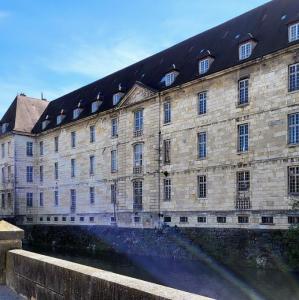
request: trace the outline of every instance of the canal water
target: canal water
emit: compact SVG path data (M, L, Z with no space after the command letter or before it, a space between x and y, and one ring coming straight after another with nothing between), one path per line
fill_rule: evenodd
M47 249L34 246L25 245L23 249L59 258L128 276L202 295L221 300L245 300L249 299L276 300L299 300L299 274L273 270L261 270L238 267L233 271L212 260L203 262L185 261L181 261L159 258L121 255L107 252L94 254L87 252L70 251L51 249Z

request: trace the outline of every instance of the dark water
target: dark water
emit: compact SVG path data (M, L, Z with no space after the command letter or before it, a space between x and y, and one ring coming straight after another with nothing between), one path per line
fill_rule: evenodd
M111 253L94 254L85 252L71 251L48 249L30 246L25 246L24 249L43 254L71 261L101 269L159 284L221 300L243 300L251 299L288 300L299 299L299 275L280 271L270 270L266 271L239 267L234 271L224 267L212 260L205 262L179 261L157 258L144 257L132 255L128 256Z

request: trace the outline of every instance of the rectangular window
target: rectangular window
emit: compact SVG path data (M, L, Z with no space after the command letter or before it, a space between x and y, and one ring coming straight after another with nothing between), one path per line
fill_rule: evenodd
M142 135L143 129L143 110L139 110L134 113L134 135L136 136L138 136Z
M180 219L180 223L188 223L188 217L184 216L181 216Z
M76 175L76 163L75 159L71 159L71 177L75 177Z
M217 223L226 223L226 217L222 216L218 216L220 217L217 217Z
M249 125L247 124L240 124L242 125L238 125L238 152L247 152L249 147Z
M293 167L289 167L288 170L288 175L289 193L291 195L299 195L299 166L295 166Z
M33 166L27 166L26 171L27 182L30 183L34 182L33 181Z
M89 189L90 203L90 204L94 204L95 202L95 188L94 187L90 187Z
M1 195L1 208L4 209L5 209L5 195L3 192Z
M94 217L89 217L89 220L92 224L94 221Z
M89 171L90 175L91 176L95 174L95 156L91 155L89 159L90 163Z
M7 147L7 155L10 156L11 150L11 142L8 142Z
M11 193L7 193L7 201L8 205L11 205L12 198L11 197Z
M171 73L167 73L165 76L165 86L168 86L172 85L175 80L176 74L176 72L170 72Z
M248 104L249 100L249 79L247 78L239 81L239 99L238 103L239 105L243 105Z
M59 205L59 194L57 190L55 191L54 192L54 205L57 206Z
M12 168L9 164L9 166L7 166L7 178L8 182L11 182L12 180Z
M170 164L171 160L171 140L167 139L169 140L164 140L163 145L164 143L164 164Z
M138 216L134 216L134 223L140 223L140 217Z
M27 207L33 207L33 193L30 192L26 194L26 199Z
M70 208L72 214L73 213L76 211L76 191L75 189L71 189L70 192L71 204Z
M117 199L117 187L116 183L112 184L111 185L111 203L115 204Z
M207 190L206 175L200 175L197 177L198 183L198 198L206 198L207 194Z
M71 222L75 222L75 217L71 217L70 220Z
M248 42L246 43L245 43L239 46L239 59L242 60L246 59L250 57L252 53L252 42Z
M2 158L5 158L5 144L1 144L1 154Z
M59 171L58 162L55 162L54 165L54 179L57 180L59 179Z
M28 156L32 157L33 155L33 143L31 142L27 142L26 147L26 152L27 156Z
M112 150L111 153L111 171L112 173L117 172L117 152L116 150Z
M198 158L201 159L205 159L206 157L206 152L207 154L206 147L206 132L200 132L202 133L198 133Z
M40 182L43 182L44 178L44 169L42 165L40 167Z
M59 151L59 139L57 135L55 138L54 136L54 151L57 152Z
M250 187L250 172L248 171L239 171L241 172L237 172L237 191L240 192L249 191Z
M209 69L209 60L208 58L206 59L200 60L199 63L199 74L205 74Z
M169 216L164 216L164 223L171 223L171 217Z
M273 224L273 216L262 216L261 220L262 224Z
M74 148L76 147L76 132L71 132L71 147Z
M80 222L84 222L84 217L81 217L79 218Z
M171 103L169 102L165 102L163 106L164 108L164 124L167 124L171 122Z
M169 179L164 179L164 201L171 201L171 179L167 178Z
M5 171L5 167L2 167L1 172L2 170L2 183L4 184L6 181Z
M207 92L202 92L198 94L198 113L199 115L206 114L207 100Z
M64 215L62 218L63 223L64 222L66 221L66 217Z
M296 23L289 26L289 42L293 42L297 40L299 40L299 23Z
M54 217L54 221L57 222L58 222L58 217Z
M207 221L206 216L199 216L197 219L198 223L206 223Z
M44 196L43 192L40 192L39 203L40 207L43 207L44 205Z
M299 216L288 216L288 223L291 224L299 224Z
M293 113L295 114L290 114L288 117L288 140L289 144L294 145L299 143L299 113Z
M247 216L238 216L238 223L241 224L245 224L249 223L249 217Z
M297 64L290 65L289 68L289 92L291 92L299 90L299 63L295 63Z
M136 210L142 210L142 206L143 190L143 182L141 180L137 180L133 182L133 208Z
M111 121L111 137L114 138L118 136L118 122L117 118L113 118Z
M90 126L90 143L94 143L95 141L95 126Z
M40 156L43 156L44 154L44 142L42 141L41 140L39 144Z
M141 167L143 164L143 145L141 144L135 144L134 149L134 167Z

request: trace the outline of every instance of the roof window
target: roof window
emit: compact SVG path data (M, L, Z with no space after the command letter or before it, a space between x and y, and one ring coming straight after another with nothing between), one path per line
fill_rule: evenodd
M299 40L299 22L292 24L289 26L289 42L293 42Z
M3 123L1 127L1 131L3 135L4 134L8 131L9 123Z

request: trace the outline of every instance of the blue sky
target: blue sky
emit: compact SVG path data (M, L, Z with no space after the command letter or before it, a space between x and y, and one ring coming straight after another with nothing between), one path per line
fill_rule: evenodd
M23 92L30 96L39 98L42 91L47 99L52 100L64 94L111 73L194 35L269 1L261 0L209 0L162 0L158 1L148 0L122 0L53 0L49 1L41 0L0 0L0 117L4 113L17 93Z

